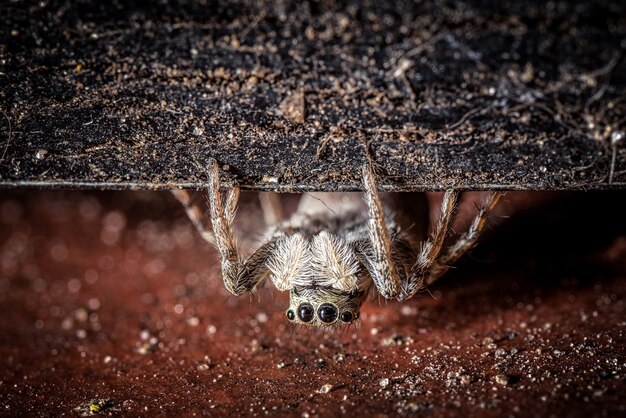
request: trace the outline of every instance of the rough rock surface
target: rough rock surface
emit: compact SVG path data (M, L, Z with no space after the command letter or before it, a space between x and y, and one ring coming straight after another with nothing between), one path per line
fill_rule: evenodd
M289 191L359 189L359 168L365 161L365 146L380 169L381 184L388 190L481 189L562 189L623 188L626 183L625 114L626 63L622 56L626 47L626 3L622 1L559 1L447 2L430 0L421 2L391 1L342 2L258 1L219 2L187 1L136 2L2 1L0 45L0 186L135 188L203 187L208 160L217 159L244 188Z

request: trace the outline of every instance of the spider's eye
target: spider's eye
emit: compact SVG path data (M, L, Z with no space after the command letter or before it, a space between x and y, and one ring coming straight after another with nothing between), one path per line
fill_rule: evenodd
M293 321L295 318L295 314L293 310L289 309L286 313L287 318L291 321Z
M334 322L337 318L338 314L337 308L333 305L329 304L322 304L318 310L318 316L321 321L325 323L330 323Z
M353 314L349 311L343 311L340 317L341 321L346 322L351 322L353 319Z
M309 304L308 303L304 303L299 306L298 311L298 316L301 321L306 322L310 322L313 320L314 316L314 311L313 307Z

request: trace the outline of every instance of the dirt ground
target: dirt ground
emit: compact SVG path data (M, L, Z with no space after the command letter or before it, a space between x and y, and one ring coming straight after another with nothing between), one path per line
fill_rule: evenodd
M626 414L626 226L624 192L557 194L554 200L522 210L493 226L480 247L437 284L411 301L399 303L375 299L365 304L359 325L336 332L291 328L284 315L288 297L267 286L254 297L232 298L222 286L215 252L197 236L177 204L166 192L128 192L2 191L0 199L0 416L71 416L97 414L140 416L195 416L277 415L307 417L337 415L387 416L400 415L459 416L616 416ZM252 228L260 223L253 195L246 195L239 215L246 239L257 237ZM530 203L541 195L526 195Z

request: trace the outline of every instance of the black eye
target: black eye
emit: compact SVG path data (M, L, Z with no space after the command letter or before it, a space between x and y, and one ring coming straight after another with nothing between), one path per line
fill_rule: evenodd
M314 311L313 307L309 304L308 303L304 303L299 306L298 311L298 316L301 321L306 322L310 322L313 320L314 316Z
M321 321L325 323L330 323L334 322L337 318L338 314L336 307L330 304L322 304L318 310L318 316Z
M286 313L287 318L291 321L293 321L295 318L295 312L294 314L293 310L289 309Z
M353 318L353 317L352 313L348 311L343 311L340 317L341 321L346 322L351 322Z

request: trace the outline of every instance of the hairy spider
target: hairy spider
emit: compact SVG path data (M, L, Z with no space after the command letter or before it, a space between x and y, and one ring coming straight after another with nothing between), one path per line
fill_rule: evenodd
M276 224L270 229L264 242L249 258L243 259L233 235L233 226L240 190L236 185L221 192L218 164L214 163L210 166L208 190L209 210L212 234L203 216L203 210L193 203L189 192L173 189L172 194L183 204L189 217L204 239L216 247L220 254L223 279L226 289L236 296L253 291L268 275L277 289L290 292L290 305L286 312L287 318L294 323L312 325L333 325L348 324L358 319L360 307L373 287L386 299L406 300L443 275L456 260L475 245L489 214L504 193L491 192L478 211L468 230L461 235L456 242L443 251L444 242L456 209L459 192L449 191L444 194L440 214L431 236L416 249L407 231L402 230L394 220L391 211L385 209L376 187L374 175L369 166L362 168L364 200L358 194L340 193L328 193L324 202L311 194L305 195L300 201L297 211L288 221ZM340 210L334 211L326 204L332 199Z

